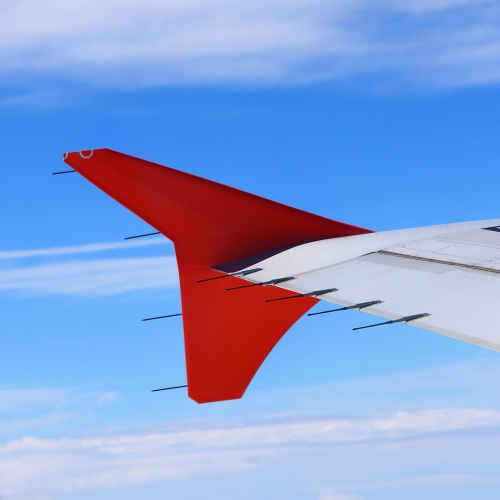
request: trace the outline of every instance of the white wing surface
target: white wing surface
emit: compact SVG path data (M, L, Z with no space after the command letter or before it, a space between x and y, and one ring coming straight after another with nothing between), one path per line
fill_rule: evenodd
M286 290L303 294L334 288L339 290L318 296L322 300L345 306L375 301L382 301L362 311L392 320L426 313L430 315L408 323L414 326L495 350L500 352L500 326L497 316L500 306L500 219L490 220L377 233L324 240L299 246L282 252L247 268L262 268L262 271L248 276L249 281L258 283L291 276L295 279L276 285ZM283 296L292 295L284 291Z

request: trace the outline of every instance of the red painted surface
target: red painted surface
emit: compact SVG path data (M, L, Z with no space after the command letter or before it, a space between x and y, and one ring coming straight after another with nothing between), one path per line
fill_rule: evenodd
M200 403L240 398L258 369L271 350L293 323L316 303L317 299L305 298L268 304L265 300L282 296L284 291L273 287L255 287L226 293L226 288L245 283L237 277L197 284L197 280L220 275L209 268L280 247L334 237L367 233L371 231L311 214L214 182L176 170L106 149L94 150L91 157L86 159L79 153L69 153L64 161L94 184L174 242L180 274L189 397ZM84 156L90 156L90 151L83 151Z

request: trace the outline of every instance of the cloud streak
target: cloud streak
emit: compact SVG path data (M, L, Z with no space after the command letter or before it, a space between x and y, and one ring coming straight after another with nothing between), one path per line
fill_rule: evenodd
M137 0L99 2L95 0L79 0L69 3L62 0L20 0L16 2L3 2L0 10L3 26L0 36L0 68L7 82L34 77L84 82L101 87L145 87L166 85L235 83L247 85L294 85L342 79L349 76L389 73L411 85L454 86L497 82L500 78L500 5L490 0L395 1L341 0L334 2L323 0L256 0L252 2L187 0L141 2Z
M77 261L65 263L50 264L12 269L0 270L0 291L9 292L20 292L31 295L78 294L92 295L97 296L118 294L149 289L173 288L178 286L178 278L176 260L174 256L161 257L118 259L108 259L89 261Z
M124 250L132 248L151 246L170 243L166 240L161 238L153 238L153 239L130 241L88 244L84 245L36 249L28 250L22 250L0 251L0 260L11 259L18 259L44 257L76 255L115 250Z
M0 389L0 437L22 434L29 431L51 428L61 428L61 424L73 421L80 418L82 413L87 416L90 409L117 402L119 396L116 391L100 392L85 392L70 388L59 389L53 388L27 388L25 389Z
M359 445L364 442L392 443L401 442L418 437L427 439L438 434L486 429L500 426L500 412L480 409L443 409L414 412L400 412L390 415L356 419L289 419L274 421L271 417L265 422L237 421L212 423L181 423L168 425L171 430L162 429L135 434L119 434L80 438L46 439L28 437L0 446L0 483L7 494L13 496L22 495L27 498L35 494L69 493L95 488L123 487L173 479L186 479L194 476L242 471L264 467L266 463L280 461L295 450L301 454L312 447L331 448ZM332 496L331 498L356 498L347 496Z
M14 292L26 295L41 295L74 294L100 296L118 294L149 289L174 288L178 286L178 274L175 256L92 259L83 260L83 256L87 256L100 252L126 250L168 243L165 239L150 239L152 240L110 243L98 243L85 245L24 250L16 250L0 252L0 261L4 261L0 269L0 292ZM50 258L49 262L20 266L18 262L24 259L45 259ZM54 258L58 259L55 263Z

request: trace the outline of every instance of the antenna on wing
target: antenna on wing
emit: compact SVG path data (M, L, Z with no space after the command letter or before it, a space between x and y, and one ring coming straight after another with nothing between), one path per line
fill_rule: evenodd
M326 289L307 293L284 297L266 300L266 302L273 302L278 301L298 298L305 297L316 297L330 293L338 291L338 289L336 288L329 288L331 289Z
M124 240L128 240L138 238L144 237L161 234L160 232L152 232L154 233L149 233L141 235L133 236L124 238Z
M173 317L182 316L182 313L178 313L176 314L168 315L164 316L148 318L142 320L143 322L148 321L150 321L160 319L169 318Z
M379 326L397 323L403 322L406 323L430 316L430 314L428 313L422 313L424 314L419 314L411 316L407 316L399 319L389 321L376 324L353 328L353 330L359 330Z
M383 303L384 302L380 300L377 300L373 301L360 303L350 306L343 307L331 310L323 311L315 313L311 313L307 316L312 316L324 314L333 312L349 310L356 309L360 310L371 306Z
M221 276L214 277L206 279L198 280L197 283L199 283L211 281L230 277L242 277L264 270L261 268L256 268L254 269L253 269L242 271L232 273Z
M273 286L278 284L296 279L297 278L291 277L287 277L283 278L275 279L260 283L256 283L249 285L247 285L236 287L226 289L226 291L228 291L246 288L260 286Z
M172 390L177 389L185 388L189 387L186 385L180 385L182 386L177 386L164 388L152 390L151 392L156 392Z

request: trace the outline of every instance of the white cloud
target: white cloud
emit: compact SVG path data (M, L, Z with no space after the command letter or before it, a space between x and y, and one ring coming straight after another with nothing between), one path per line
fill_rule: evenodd
M243 400L230 404L184 407L198 418L168 420L177 409L167 402L168 413L157 417L166 420L160 425L135 425L131 428L106 428L100 431L91 430L88 416L103 404L118 401L118 394L111 392L85 392L72 389L42 389L0 392L0 407L4 401L12 408L0 415L0 431L3 436L15 431L16 437L0 440L0 492L10 499L35 500L46 498L53 500L89 497L122 498L122 491L141 492L147 489L149 498L179 497L177 487L182 489L184 498L198 498L203 484L226 484L230 492L242 486L242 481L261 481L270 491L278 485L284 496L295 488L318 493L320 500L372 500L387 490L412 491L416 488L430 488L437 493L429 498L454 497L452 488L473 487L480 497L483 488L498 486L498 459L500 411L486 408L495 398L494 388L499 369L481 359L475 364L454 365L441 372L434 370L341 382L333 385L331 395L322 387L296 389L291 396L285 391L252 392ZM471 404L471 397L459 391L467 385L470 393L484 390L482 406L454 407L405 411L386 411L365 415L366 407L374 407L367 393L388 407L393 395L401 402L399 390L405 388L413 399L418 386L428 397L416 405L442 403L441 390L464 406ZM277 415L258 414L258 403L263 401L266 412L270 406L266 393L276 401L288 401L288 407L271 406ZM301 399L304 393L313 394L322 409ZM357 398L362 403L363 411L353 411L351 398ZM250 488L243 500L259 497L258 492ZM207 498L227 498L215 488ZM118 405L134 402L125 394L119 398ZM294 401L298 397L301 409L290 414ZM50 439L32 431L50 429ZM6 419L23 412L16 423ZM231 410L239 416L227 418ZM122 405L113 411L121 413Z
M100 404L116 402L119 396L116 391L102 392L89 392L83 393L73 389L36 388L29 388L25 389L0 389L0 415L9 414L30 410L34 410L38 411L49 408L57 410L68 406L72 404L86 400L90 400Z
M154 245L165 244L168 240L155 238L150 240L89 244L85 245L24 250L0 251L0 261L4 261L0 270L0 291L9 292L18 292L31 295L66 294L108 295L149 289L178 287L178 274L176 260L174 256L155 257L115 258L88 260L67 260L66 257L86 256L92 253L117 250L125 250ZM43 262L37 265L25 265L20 267L17 261L21 259L36 259L51 258L49 262ZM60 259L54 263L54 258Z
M47 406L52 407L59 407L67 402L71 395L71 391L64 389L0 389L0 413L5 413L33 408L39 409Z
M109 295L141 290L174 287L178 286L178 276L175 256L160 257L117 259L106 259L90 261L78 261L0 270L0 291L15 291L30 294L70 294Z
M374 440L378 445L422 438L457 430L466 431L500 426L500 412L480 409L443 409L354 419L335 419L285 418L254 421L190 422L172 423L165 429L133 434L107 434L93 437L50 439L27 437L0 446L0 483L7 494L12 496L49 495L54 492L67 493L95 488L123 487L171 479L255 469L280 461L295 449L300 455L317 447L338 447L342 455L347 447ZM324 494L322 500L361 500L362 496Z
M114 250L125 250L130 248L134 248L168 243L167 240L160 238L153 238L153 239L129 241L117 242L98 243L74 246L58 247L47 248L27 250L22 250L0 251L0 259L14 259L44 257L61 256L100 252Z
M6 81L37 76L63 80L88 82L101 86L144 86L189 83L297 84L338 79L347 75L368 74L389 71L414 84L449 86L500 81L500 5L490 0L383 0L375 3L367 0L273 0L245 2L234 0L174 0L168 1L111 0L106 2L79 0L68 2L61 0L19 0L1 3L0 68Z
M365 499L364 495L363 497L357 495L338 493L329 493L321 492L319 496L319 500L365 500Z
M88 415L89 409L115 403L120 396L116 391L100 392L85 392L74 389L34 388L24 389L0 389L0 437L18 435L36 429L59 428L63 424L80 418L81 414Z
M99 398L100 403L104 404L107 403L112 403L117 401L119 397L119 393L116 391L112 391L101 394Z

